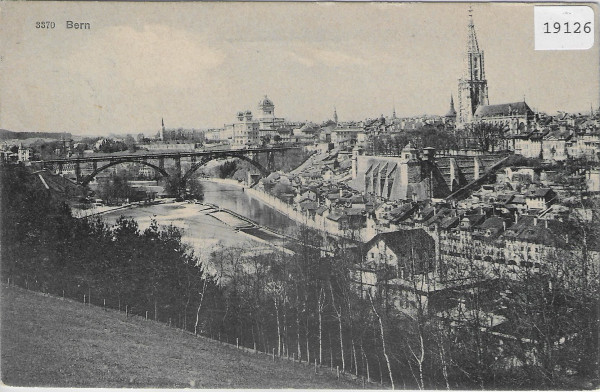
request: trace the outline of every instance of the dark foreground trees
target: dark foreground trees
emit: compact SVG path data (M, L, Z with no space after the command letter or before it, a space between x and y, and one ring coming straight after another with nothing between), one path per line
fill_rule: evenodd
M205 294L216 290L215 283L194 256L193 252L182 242L180 231L173 227L160 227L154 222L145 230L141 231L135 221L121 218L114 227L109 227L101 219L74 219L66 205L40 186L37 176L31 175L24 167L2 168L1 209L2 213L1 238L2 277L18 284L56 294L63 294L80 299L85 295L98 305L100 300L106 300L107 306L125 309L134 313L143 314L148 310L148 317L184 326L190 325L192 317Z

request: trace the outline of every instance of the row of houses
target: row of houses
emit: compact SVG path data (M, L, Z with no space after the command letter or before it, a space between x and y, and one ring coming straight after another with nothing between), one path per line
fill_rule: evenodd
M600 160L600 130L589 131L584 133L576 133L571 130L562 129L534 131L513 136L510 138L512 148L514 152L528 158L538 158L546 160L559 161L564 161L568 159L583 159L596 162Z

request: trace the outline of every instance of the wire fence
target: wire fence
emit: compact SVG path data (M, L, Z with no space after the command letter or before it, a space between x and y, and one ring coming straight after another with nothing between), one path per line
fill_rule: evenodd
M49 290L48 285L38 280L21 279L19 281L10 278L2 279L2 283L11 288L19 288L41 295L75 302L104 311L116 312L123 315L125 319L140 320L160 323L189 335L211 340L221 345L248 353L266 356L273 362L278 361L284 361L313 367L314 375L332 375L338 380L343 379L357 383L364 388L388 385L382 380L376 381L369 375L358 375L343 371L331 361L327 364L318 362L316 358L312 361L298 357L287 349L280 351L275 347L259 349L256 342L252 342L252 346L248 347L240 338L220 331L210 334L193 332L185 328L184 321L181 313L176 321L173 317L161 318L152 311L129 305L126 300L120 300L108 299L101 295L95 296L93 290L89 287L83 291L81 287L73 288L65 288L57 290Z

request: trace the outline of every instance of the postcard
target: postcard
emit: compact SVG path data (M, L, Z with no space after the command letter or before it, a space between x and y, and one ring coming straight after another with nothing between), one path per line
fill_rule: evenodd
M367 389L598 389L598 328L600 253L600 56L597 3L413 2L53 2L0 2L0 177L1 383L7 387L212 389L223 388Z

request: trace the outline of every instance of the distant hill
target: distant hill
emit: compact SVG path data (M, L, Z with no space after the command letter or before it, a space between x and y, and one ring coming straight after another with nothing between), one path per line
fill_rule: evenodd
M4 129L0 129L0 140L9 140L13 139L22 140L33 138L57 139L59 140L64 137L64 139L71 139L72 137L71 133L65 132L17 132L11 131Z

